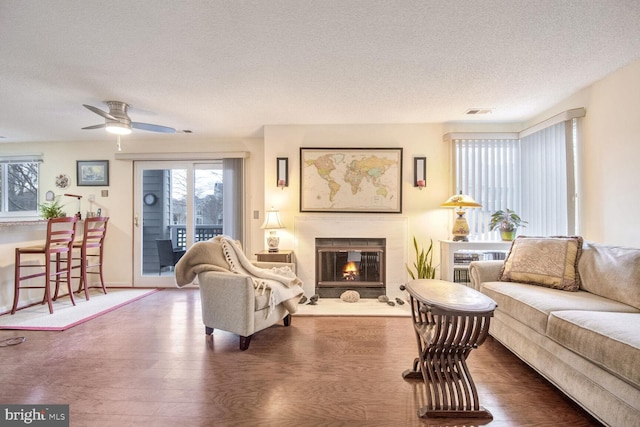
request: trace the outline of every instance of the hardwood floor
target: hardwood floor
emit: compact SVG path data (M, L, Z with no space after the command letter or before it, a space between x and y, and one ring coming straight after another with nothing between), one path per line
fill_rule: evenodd
M422 405L424 387L420 382L403 380L401 374L410 367L418 352L410 318L356 317L293 317L291 327L277 325L255 335L247 352L238 351L238 336L217 329L212 339L206 339L200 316L200 304L198 290L176 290L161 291L64 332L0 331L0 339L25 335L27 341L19 345L0 348L0 403L70 404L70 425L75 426L376 426L480 425L468 420L422 420L415 414ZM471 353L468 363L479 390L481 404L493 413L494 419L489 426L594 426L596 422L496 341L490 339Z

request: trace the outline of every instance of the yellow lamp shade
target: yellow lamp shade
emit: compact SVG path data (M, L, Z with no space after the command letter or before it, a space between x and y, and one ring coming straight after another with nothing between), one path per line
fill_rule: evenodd
M443 207L451 207L456 208L457 217L454 223L452 231L453 239L455 241L468 241L468 236L470 232L468 223L465 217L465 213L464 208L475 208L482 207L482 205L475 201L471 196L465 195L461 193L452 196L440 206Z

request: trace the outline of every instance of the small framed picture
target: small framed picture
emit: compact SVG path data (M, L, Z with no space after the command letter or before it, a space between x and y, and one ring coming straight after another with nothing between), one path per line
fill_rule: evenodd
M90 161L77 161L77 186L109 186L109 160L92 160Z

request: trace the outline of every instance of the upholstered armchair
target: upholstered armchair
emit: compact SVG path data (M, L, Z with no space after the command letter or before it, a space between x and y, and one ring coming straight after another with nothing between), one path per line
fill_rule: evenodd
M252 335L283 320L286 327L290 325L291 315L283 303L276 305L269 314L269 301L270 291L261 289L255 289L253 279L249 276L241 275L229 272L213 271L202 271L198 276L202 308L202 319L205 326L205 333L210 336L216 328L240 335L239 348L244 351L248 349ZM288 266L293 270L295 264L254 262L257 267L266 268Z
M211 335L216 327L240 335L240 350L248 349L253 334L270 326L284 318L285 326L290 324L290 314L296 312L298 302L304 293L300 279L295 275L294 264L284 263L270 263L251 261L245 255L239 242L226 236L217 236L209 240L196 242L176 264L175 273L176 284L180 287L190 284L197 278L200 290L202 307L202 316L206 334Z

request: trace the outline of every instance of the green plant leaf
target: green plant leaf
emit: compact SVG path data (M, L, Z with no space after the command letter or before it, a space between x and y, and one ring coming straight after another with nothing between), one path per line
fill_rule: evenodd
M526 227L527 221L522 220L520 216L514 211L508 208L505 210L499 210L493 213L490 218L489 225L489 230L492 231L498 228L502 230L514 230L520 227Z
M39 205L39 209L41 214L44 219L57 218L66 216L66 214L63 210L63 204L62 206L57 198L52 201L43 203Z
M416 260L413 264L414 272L407 264L407 270L410 276L413 280L418 279L434 279L435 275L436 269L433 265L433 240L430 238L430 244L426 251L419 247L417 240L414 235L413 241L415 252Z

